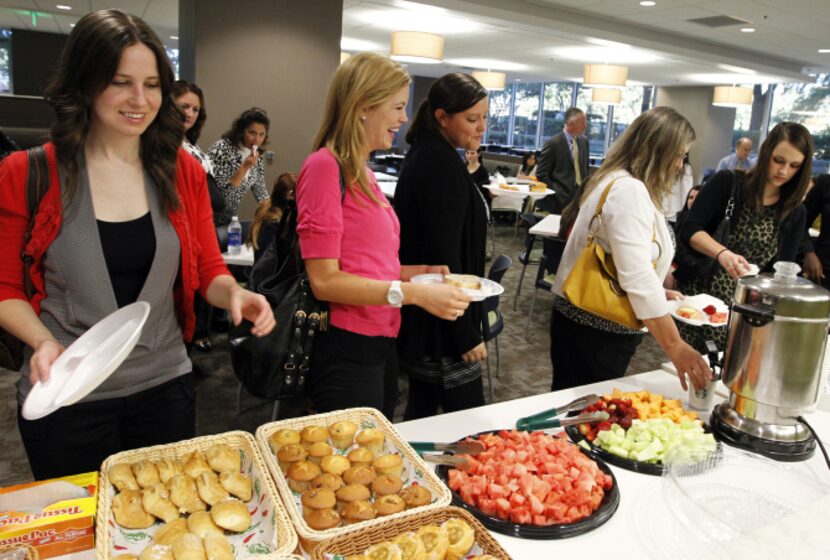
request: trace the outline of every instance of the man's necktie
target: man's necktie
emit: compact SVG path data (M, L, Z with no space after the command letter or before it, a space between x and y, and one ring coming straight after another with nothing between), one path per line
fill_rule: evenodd
M574 166L576 184L577 186L581 185L582 181L580 166L579 161L579 152L577 144L577 138L574 137L572 140L572 154Z

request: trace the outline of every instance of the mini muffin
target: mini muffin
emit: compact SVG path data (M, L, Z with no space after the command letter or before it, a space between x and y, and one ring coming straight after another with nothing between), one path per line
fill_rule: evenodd
M376 497L400 493L403 486L402 478L394 475L380 475L372 482L371 489Z
M217 503L213 506L210 511L212 519L221 528L234 532L244 532L251 526L251 517L245 504L234 498L230 498Z
M397 454L387 454L376 458L373 463L373 467L376 473L380 475L393 475L401 477L403 472L403 461L401 456Z
M347 421L341 421L333 424L328 427L328 430L333 446L339 449L346 449L353 444L357 426L353 422Z
M325 442L315 442L308 447L308 460L318 465L320 465L323 458L331 456L333 451L331 446Z
M351 467L351 463L345 456L334 454L323 457L320 462L321 470L325 473L329 473L340 476L349 468Z
M398 494L389 494L376 498L374 504L378 515L384 516L402 512L406 507L404 500Z
M241 471L241 456L240 451L225 444L215 444L206 450L205 455L208 463L212 469L218 473L227 472L237 472Z
M343 474L343 479L346 484L361 484L365 486L370 486L377 476L374 470L364 465L359 465L348 468Z
M337 505L337 509L340 513L347 504L358 501L368 501L371 495L367 487L359 484L349 484L336 491Z
M311 481L311 488L326 488L336 492L336 491L345 486L345 484L340 476L325 472Z
M219 482L226 491L245 502L251 501L252 496L252 482L250 477L240 472L234 471L229 471L219 474Z
M328 436L328 432L324 427L312 425L313 426L307 426L302 429L300 433L301 441L302 445L308 450L312 444L319 442L326 442Z
M340 515L334 509L322 509L311 512L305 520L309 527L314 530L320 531L339 526L341 521Z
M362 464L367 466L371 466L375 458L375 454L367 448L363 447L359 447L354 449L348 453L347 457L353 466Z
M320 468L315 464L308 461L301 461L293 464L289 467L286 477L289 487L294 491L300 493L304 492L310 488L310 482L320 474Z
M272 434L269 441L272 450L276 455L280 449L286 445L293 444L300 444L301 440L299 432L291 429L281 429Z
M301 444L287 444L280 449L277 454L278 461L283 473L286 473L291 464L305 460L307 456L307 451Z
M406 504L407 510L429 504L432 498L431 492L422 486L416 484L412 484L403 490L400 494Z
M303 514L304 518L308 516L311 511L322 509L331 509L335 507L336 503L336 497L334 491L324 488L319 488L315 489L310 489L303 493L301 499L303 507Z
M376 455L380 454L383 449L385 438L384 433L380 430L372 428L365 429L358 433L356 440L359 446L364 447L372 451Z
M341 513L341 516L345 524L351 524L374 519L377 515L375 508L368 500L358 500L345 505Z

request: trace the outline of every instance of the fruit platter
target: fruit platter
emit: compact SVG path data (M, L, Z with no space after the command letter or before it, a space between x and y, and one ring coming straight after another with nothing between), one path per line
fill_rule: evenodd
M706 326L721 327L727 325L729 311L727 306L722 300L706 294L701 294L693 296L689 296L681 300L669 301L671 314L676 320L695 326Z
M703 460L719 447L712 434L707 432L697 413L683 408L679 399L667 399L661 395L644 390L635 392L623 392L615 388L612 393L585 408L581 412L605 411L610 415L608 420L593 424L580 424L566 427L565 431L569 437L596 457L616 466L644 474L662 475L665 469L663 463L669 452L686 454L691 461Z
M455 467L439 466L436 473L450 486L454 504L469 511L490 530L511 536L532 539L558 539L583 534L605 523L616 512L620 497L616 480L608 466L601 460L593 458L562 435L552 435L539 431L500 430L471 436L462 441L480 441L486 450L474 455L459 455L467 461Z

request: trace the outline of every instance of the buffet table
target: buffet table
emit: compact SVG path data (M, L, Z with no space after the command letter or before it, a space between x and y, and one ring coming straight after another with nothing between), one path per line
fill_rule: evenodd
M636 554L638 558L668 558L681 547L683 535L671 535L679 530L679 525L669 513L661 490L663 481L660 477L642 474L611 466L620 488L620 505L613 517L603 525L583 535L560 540L525 540L494 533L495 537L514 559L574 557L609 553L626 557ZM396 428L408 441L452 441L483 431L513 427L517 419L552 407L563 405L578 397L591 393L606 394L617 388L623 391L635 391L644 389L670 397L682 399L684 408L688 408L688 400L675 375L659 370L624 378L485 406L464 411L396 424ZM811 476L827 481L830 477L821 453L819 449L809 461L787 464ZM830 443L830 413L820 411L806 416L823 440ZM708 419L708 411L701 413L702 419Z

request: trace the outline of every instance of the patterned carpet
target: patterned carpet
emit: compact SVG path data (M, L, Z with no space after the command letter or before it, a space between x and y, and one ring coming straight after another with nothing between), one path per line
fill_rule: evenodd
M526 331L537 267L528 266L516 311L511 308L521 270L517 257L523 247L524 229L515 237L513 226L496 226L496 253L509 255L515 262L502 281L505 289L500 308L504 315L505 327L499 338L500 356L500 376L493 379L496 402L550 391L551 369L549 357L549 323L553 296L549 292L537 291L535 308ZM257 399L247 394L242 395L242 415L236 414L237 382L231 369L227 349L227 340L224 335L214 334L214 350L206 354L194 352L193 358L198 370L197 434L211 434L236 429L254 432L258 426L271 420L272 403ZM16 424L15 382L18 374L0 370L0 390L7 396L0 406L0 449L4 450L0 463L0 487L32 480ZM651 337L646 337L629 365L628 375L656 369L666 359ZM304 414L308 407L308 402L287 401L280 404L279 418ZM406 379L402 378L397 417L401 418L406 399ZM495 369L495 355L491 363ZM492 342L489 351L494 354Z

